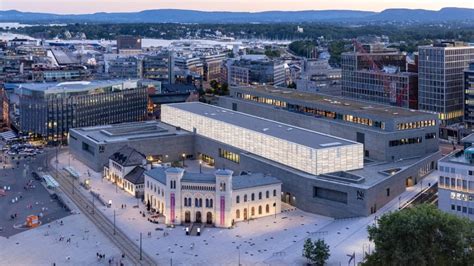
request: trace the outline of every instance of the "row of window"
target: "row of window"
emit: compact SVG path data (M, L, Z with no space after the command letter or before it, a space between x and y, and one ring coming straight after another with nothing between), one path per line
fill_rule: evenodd
M215 191L215 187L213 186L205 186L189 185L182 185L182 189L185 190L191 190L208 191Z
M203 200L201 199L203 198L195 198L194 201L194 207L202 207ZM192 198L188 197L190 198L184 198L184 206L187 207L192 207ZM213 208L213 199L205 199L205 207L208 208Z
M474 174L474 170L466 170L468 171L461 169L457 169L453 167L441 166L440 164L439 169L439 171L442 172L451 173L466 174L470 176L473 176Z
M425 120L423 121L412 122L404 123L398 123L397 126L397 130L404 130L420 128L435 126L436 124L436 120Z
M255 193L251 193L250 198L251 201L255 201ZM244 194L243 198L243 202L247 202L248 201L248 197L247 194ZM258 200L261 200L263 196L263 194L264 193L260 192L258 194ZM236 203L239 204L240 202L240 195L237 195L236 198ZM270 191L266 190L268 191L265 192L267 200L269 197L270 199ZM275 188L273 191L273 197L275 197L277 196L277 192Z
M250 100L258 102L285 108L290 111L294 111L302 113L311 114L316 116L320 116L332 119L343 120L349 122L378 128L385 129L385 123L380 121L375 121L371 119L358 117L351 115L347 115L331 111L314 108L303 106L288 104L283 101L277 101L272 99L259 96L249 95L251 94L236 93L236 97L241 99Z
M471 189L469 190L474 190L474 181L468 181L463 179L459 179L447 177L440 176L439 179L439 183L440 187L462 190L466 190Z
M461 206L452 204L451 206L451 210L460 212L465 213L474 214L474 208L469 208L465 206Z
M389 141L389 146L391 147L404 145L411 144L417 144L422 142L422 137L416 137L412 138L405 138L397 140L393 140Z
M249 218L247 212L247 208L244 208L243 211L243 217L244 219L248 219ZM241 218L241 214L240 209L237 209L236 212L236 219L240 219ZM266 204L265 208L265 212L266 214L270 213L270 205L268 204ZM255 207L251 207L250 212L250 216L254 216L255 214ZM261 205L259 206L258 207L258 213L259 215L263 214L263 209Z

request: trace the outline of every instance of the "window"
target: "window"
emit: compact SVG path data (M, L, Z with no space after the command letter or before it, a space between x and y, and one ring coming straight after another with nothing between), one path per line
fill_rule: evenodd
M467 213L467 207L463 206L462 208L462 212L465 213Z
M474 171L470 170L468 171L468 175L472 175L470 176L474 175Z
M195 207L199 207L199 202L197 198L195 198Z
M209 208L209 199L206 199L205 202L206 206L205 204L206 208Z
M276 197L277 196L277 192L275 188L273 191L273 197Z
M213 208L213 199L210 199L209 202L209 208Z
M254 216L255 214L255 209L253 206L251 209L251 216Z
M390 195L390 188L387 188L386 191L386 196L389 197Z
M266 208L265 206L266 210L266 213L269 213L270 211L269 204L266 204Z
M254 201L255 199L255 195L253 192L251 195L251 201Z
M237 204L240 203L240 197L238 194L236 197L236 202Z
M269 192L267 189L266 194L266 198L269 198L270 193Z
M258 214L261 215L262 213L262 208L261 204L258 208Z
M202 199L200 197L199 202L199 206L197 207L202 207Z
M224 149L219 148L219 157L224 158L230 161L237 163L237 164L240 163L240 158L239 154L238 154L224 150Z
M461 211L461 206L458 205L457 207L457 211Z
M240 211L238 208L236 211L236 219L240 219Z
M260 201L262 198L262 192L258 192L260 193L257 195L259 195L258 198Z
M247 202L247 194L245 194L244 197L244 202Z
M451 205L451 210L455 210L455 205Z

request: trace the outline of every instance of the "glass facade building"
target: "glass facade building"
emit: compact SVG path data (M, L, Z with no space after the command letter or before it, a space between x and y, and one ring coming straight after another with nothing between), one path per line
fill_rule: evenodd
M302 171L308 173L316 175L341 171L359 169L363 168L363 145L358 143L281 123L201 103L181 103L162 106L162 114L161 118L163 122L176 126L205 137L218 141L236 148Z
M94 81L90 82L76 82L29 84L21 84L15 89L15 93L19 95L19 117L16 122L20 131L27 134L44 138L50 141L62 141L66 140L70 128L92 126L127 122L140 121L145 119L147 103L147 90L138 85L137 81Z
M463 104L464 94L464 73L469 63L474 61L474 48L461 43L451 42L449 43L443 43L433 46L425 46L419 47L419 109L426 111L437 113L442 125L449 125L454 123L461 122L464 115L464 108Z

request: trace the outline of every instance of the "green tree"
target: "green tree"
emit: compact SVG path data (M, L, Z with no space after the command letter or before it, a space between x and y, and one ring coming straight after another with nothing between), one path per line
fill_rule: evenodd
M326 244L324 240L320 239L319 239L313 243L311 239L307 238L305 241L303 249L303 257L305 257L309 261L314 264L318 266L323 266L326 262L327 260L330 256L330 250L329 245Z
M474 265L474 253L472 249L474 244L474 222L464 218L460 218L454 215L445 213L439 210L434 205L420 205L420 206L383 215L378 221L377 225L368 226L369 239L375 243L375 252L367 256L367 260L364 265L381 265L385 264L392 265Z
M304 243L303 250L303 257L304 257L309 261L311 261L312 253L312 252L314 248L312 240L309 238L307 238Z

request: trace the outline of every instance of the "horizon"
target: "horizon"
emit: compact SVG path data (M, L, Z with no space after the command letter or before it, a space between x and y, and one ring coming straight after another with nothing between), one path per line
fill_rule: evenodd
M2 0L0 4L0 10L5 11L14 10L22 12L49 13L65 15L124 12L127 13L138 12L148 10L173 9L178 10L188 10L210 12L248 12L253 13L275 11L309 11L342 10L380 12L387 9L420 9L436 11L445 8L473 8L469 1L460 0L450 1L439 1L435 4L423 0L414 2L406 0L397 1L396 5L394 1L384 0L375 1L371 0L367 0L356 2L348 0L337 0L330 3L314 3L314 1L304 0L290 1L292 0L260 0L258 4L253 3L252 0L242 0L238 3L225 1L207 0L183 0L178 3L171 1L159 1L162 3L157 3L152 0L136 0L132 4L123 2L119 0L102 0L100 4L93 0L74 1L64 5L65 1L51 0ZM274 7L269 10L268 6Z

